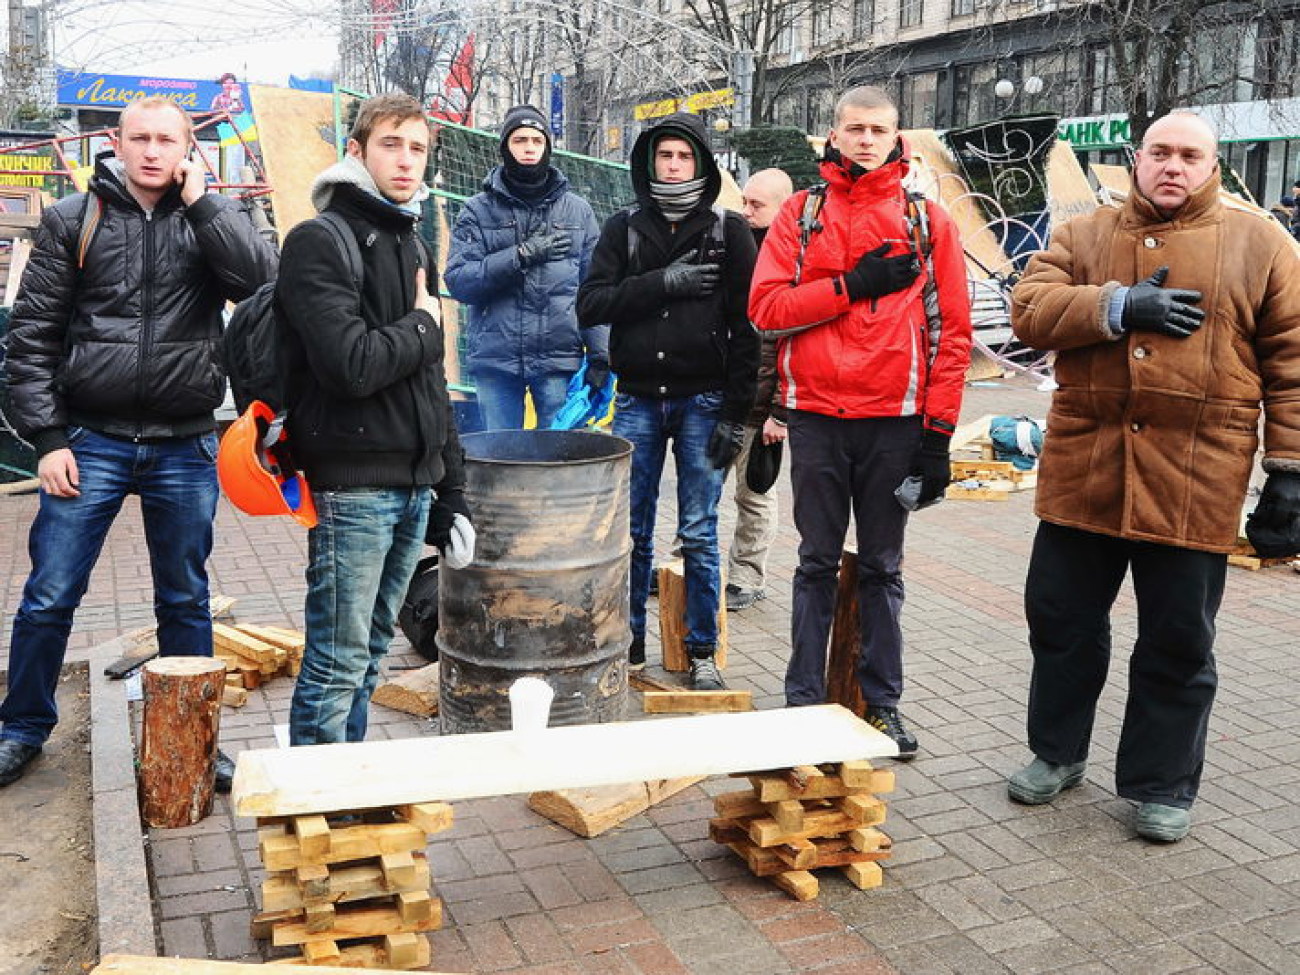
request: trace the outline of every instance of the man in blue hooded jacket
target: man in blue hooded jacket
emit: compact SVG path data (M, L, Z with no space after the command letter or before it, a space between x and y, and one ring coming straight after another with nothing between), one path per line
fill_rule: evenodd
M566 400L568 383L587 355L587 383L596 392L608 379L608 325L580 330L574 306L579 284L585 276L600 231L590 204L569 189L568 179L550 163L551 147L545 116L527 105L510 109L501 128L501 163L488 174L481 192L467 201L456 220L444 278L450 295L469 307L468 365L475 381L481 417L487 429L518 429L523 427L525 391L531 394L539 428L547 428Z

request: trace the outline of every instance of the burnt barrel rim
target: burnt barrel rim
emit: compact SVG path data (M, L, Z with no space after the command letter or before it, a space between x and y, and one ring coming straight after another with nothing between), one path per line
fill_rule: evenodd
M633 449L631 442L616 435L589 431L539 430L493 430L465 434L460 438L467 462L472 463L552 467L604 463L630 455Z

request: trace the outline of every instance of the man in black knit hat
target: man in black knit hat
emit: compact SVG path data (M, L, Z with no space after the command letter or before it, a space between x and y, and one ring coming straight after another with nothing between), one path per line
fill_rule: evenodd
M523 427L525 391L531 394L539 428L547 428L566 399L568 383L587 355L587 383L598 391L609 377L607 325L580 330L574 304L580 281L585 275L600 230L590 205L570 190L567 178L551 164L551 146L545 117L532 106L518 106L508 111L501 130L501 162L486 177L482 192L467 201L456 220L444 278L450 295L469 307L468 365L475 381L481 416L487 429L517 429Z

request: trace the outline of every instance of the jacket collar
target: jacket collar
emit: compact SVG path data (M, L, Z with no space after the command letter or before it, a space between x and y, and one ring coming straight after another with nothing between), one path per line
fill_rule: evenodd
M902 182L909 172L910 148L904 137L900 133L897 154L874 170L854 176L846 160L823 160L820 164L821 174L831 188L843 193L876 198L899 196L902 192Z
M569 190L569 181L564 174L553 166L549 168L546 188L540 197L532 200L526 200L513 190L505 177L505 167L499 164L490 171L482 186L483 190L525 207L549 205Z
M1167 224L1176 226L1194 224L1217 216L1223 206L1220 198L1221 186L1220 170L1216 167L1215 171L1203 185L1192 192L1183 205L1172 217L1165 217L1137 187L1136 180L1132 182L1133 190L1125 201L1124 212L1125 223L1131 226L1144 226Z
M356 185L338 184L331 193L329 207L337 210L349 219L365 225L369 229L399 235L410 232L415 225L416 217L409 212L387 203Z

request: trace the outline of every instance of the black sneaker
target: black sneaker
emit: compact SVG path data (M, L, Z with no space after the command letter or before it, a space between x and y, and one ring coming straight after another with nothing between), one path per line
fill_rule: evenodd
M899 753L896 757L901 761L909 761L914 758L918 750L918 741L906 728L897 707L868 705L863 718L874 728L884 734L896 743Z
M724 691L726 687L713 656L690 659L690 671L691 689L695 691Z
M725 604L728 612L737 612L748 608L766 597L766 592L763 588L744 589L736 585L728 583L725 589Z
M629 647L628 655L629 657L629 664L628 669L632 672L638 672L644 670L646 662L645 643L644 637L638 637L634 636Z

